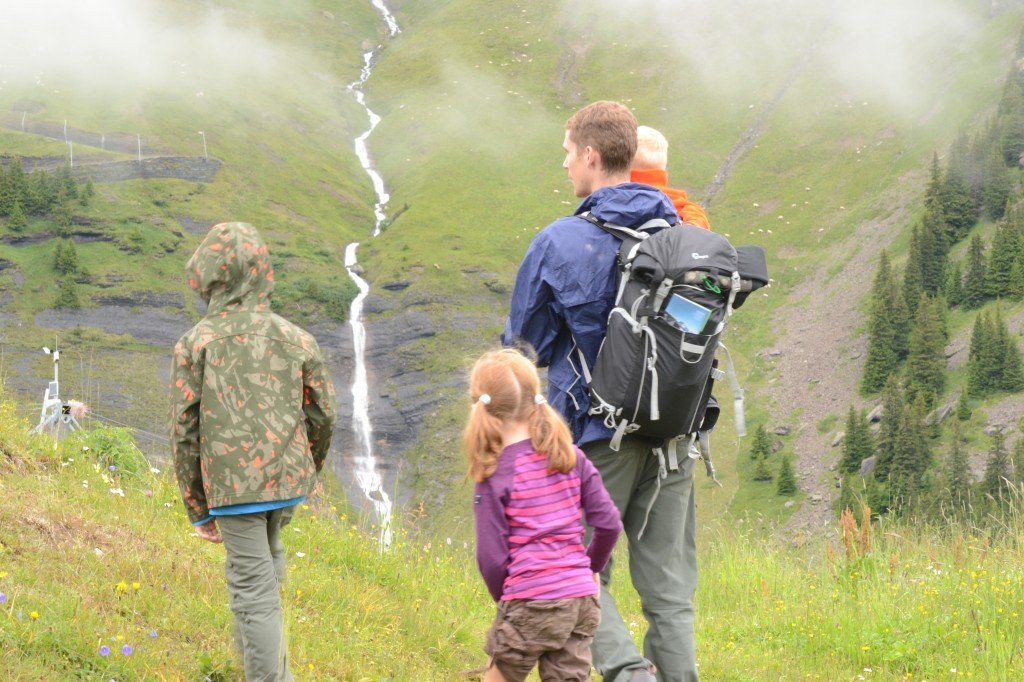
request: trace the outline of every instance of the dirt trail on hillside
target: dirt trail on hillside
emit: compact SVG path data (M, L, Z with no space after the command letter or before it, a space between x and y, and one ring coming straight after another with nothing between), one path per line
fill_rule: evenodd
M704 189L701 204L705 207L709 206L714 197L722 188L732 173L736 164L753 148L764 133L768 118L796 80L801 76L811 62L816 46L811 45L802 54L788 75L782 86L770 101L764 105L760 114L754 122L741 136L723 162L710 183Z

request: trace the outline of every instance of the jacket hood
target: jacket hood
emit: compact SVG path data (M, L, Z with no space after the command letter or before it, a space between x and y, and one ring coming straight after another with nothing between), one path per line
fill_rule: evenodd
M266 246L256 229L248 223L232 222L215 225L208 233L189 261L187 267L188 285L200 294L208 306L208 314L222 312L229 308L249 310L263 310L269 308L270 298L274 288L273 271Z
M636 227L649 220L658 218L663 219L672 224L679 222L677 211L671 201L662 191L648 185L630 182L601 188L589 195L576 210L576 215L589 211L600 220L627 227Z

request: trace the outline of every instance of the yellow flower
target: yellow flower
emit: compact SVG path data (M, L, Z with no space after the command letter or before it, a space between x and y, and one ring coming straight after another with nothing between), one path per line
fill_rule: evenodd
M35 620L39 619L40 615L38 611L32 611L30 614L30 618L34 620Z
M315 670L314 669L314 664L310 663L308 665L308 669L311 671Z
M863 649L861 650L866 652L870 650L870 646L866 645L864 645L860 648Z
M0 579L5 578L8 576L8 572L4 571L0 571Z
M141 583L136 581L132 583L132 589L136 591L140 590L141 588Z
M124 581L120 581L115 588L117 593L122 594L126 592L129 586Z

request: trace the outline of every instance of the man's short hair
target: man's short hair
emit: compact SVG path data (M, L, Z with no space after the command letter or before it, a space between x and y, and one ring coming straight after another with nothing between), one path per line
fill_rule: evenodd
M648 126L638 126L637 131L638 144L636 154L632 163L632 168L638 170L665 170L667 166L668 141L659 131Z
M597 101L579 110L567 121L566 129L569 133L569 139L580 149L589 146L593 148L600 154L603 170L608 173L629 172L636 151L637 141L637 125L635 117L629 109L621 103L610 101Z

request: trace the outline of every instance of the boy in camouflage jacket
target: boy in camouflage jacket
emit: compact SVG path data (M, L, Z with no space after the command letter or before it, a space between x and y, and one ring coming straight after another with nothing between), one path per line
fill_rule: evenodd
M209 304L205 317L179 340L173 351L172 387L172 458L188 516L200 538L225 544L229 601L236 618L236 636L243 655L247 680L290 680L283 631L279 589L284 577L284 549L279 533L295 506L312 492L329 448L334 424L334 391L318 345L311 335L269 310L274 281L267 248L253 226L244 223L222 223L212 228L187 264L188 283Z

